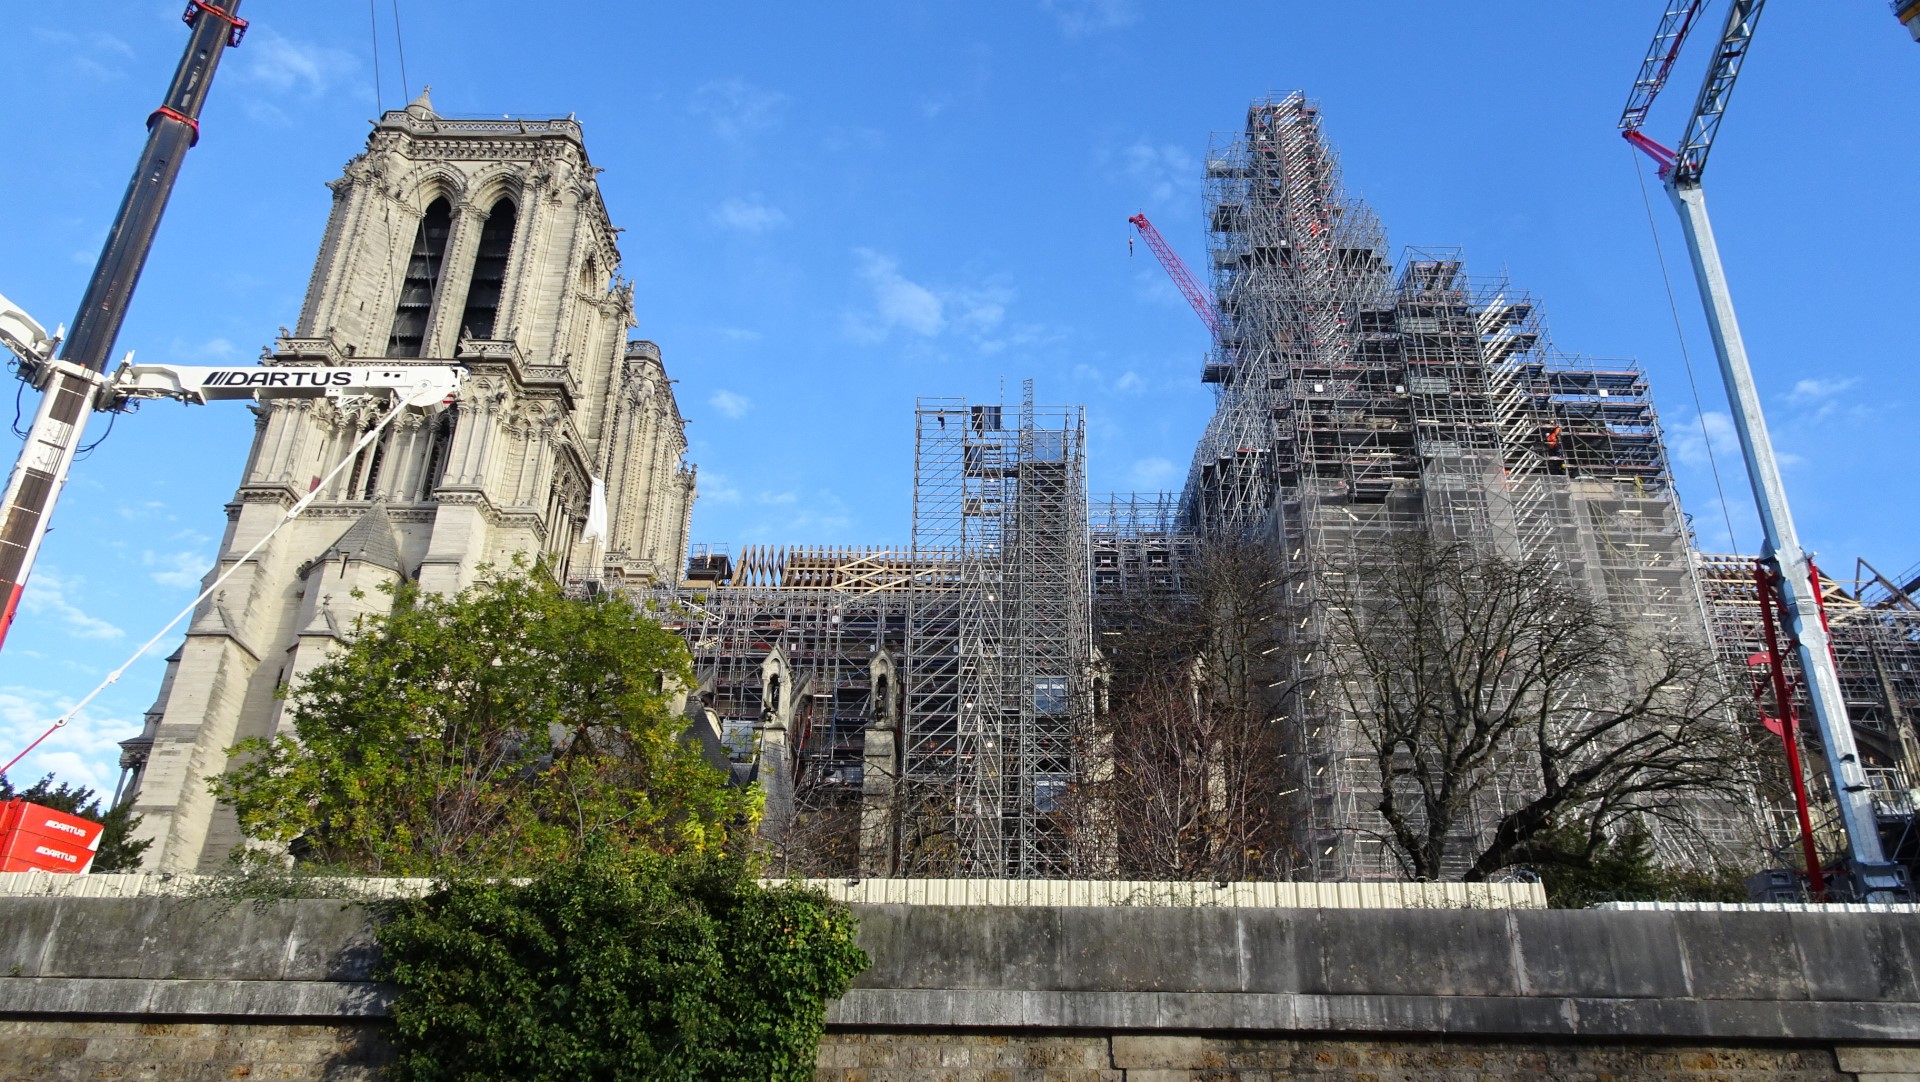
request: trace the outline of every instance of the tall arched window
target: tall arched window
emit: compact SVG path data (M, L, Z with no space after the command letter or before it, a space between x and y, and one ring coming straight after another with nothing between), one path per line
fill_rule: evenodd
M450 225L451 209L446 198L439 198L429 205L420 223L401 290L387 351L389 357L419 357L422 349L430 311L440 278Z
M493 337L516 221L516 207L510 199L503 197L492 207L482 228L461 322L462 333L477 339L489 339Z

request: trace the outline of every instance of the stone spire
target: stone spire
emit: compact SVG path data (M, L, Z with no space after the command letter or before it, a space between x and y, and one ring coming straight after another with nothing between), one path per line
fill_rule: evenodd
M422 93L406 106L405 111L411 116L419 120L427 120L438 119L430 98L430 85L423 87Z

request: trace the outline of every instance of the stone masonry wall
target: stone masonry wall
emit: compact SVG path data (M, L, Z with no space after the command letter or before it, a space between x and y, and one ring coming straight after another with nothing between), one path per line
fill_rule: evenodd
M885 905L855 906L871 966L829 1011L816 1077L823 1082L1202 1082L1308 1079L1435 1082L1482 1078L1736 1082L1759 1078L1920 1082L1920 920L1910 913L1632 912ZM363 905L321 900L239 903L193 898L0 898L0 1082L47 1079L172 1081L236 1078L373 1082L393 1054L381 1030L394 990L375 981L371 914Z
M0 1082L102 1082L128 1080L147 1082L212 1082L216 1080L245 1079L306 1082L375 1082L393 1053L377 1023L297 1024L244 1021L202 1022L0 1017Z
M1419 1037L1348 1040L1305 1037L952 1032L834 1032L822 1040L816 1082L1276 1082L1295 1079L1319 1082L1450 1082L1489 1078L1544 1079L1584 1082L1618 1079L1684 1082L1888 1082L1920 1078L1920 1052L1897 1047L1706 1044L1633 1044ZM375 1023L303 1024L248 1022L142 1022L75 1019L0 1019L0 1082L88 1082L128 1079L169 1082L251 1079L297 1082L378 1082L393 1052Z
M1423 1037L1363 1040L1246 1036L865 1033L829 1032L821 1046L816 1082L1233 1082L1276 1082L1295 1079L1322 1082L1451 1082L1495 1078L1598 1082L1609 1079L1697 1082L1823 1082L1858 1078L1866 1082L1919 1079L1920 1053L1880 1048L1691 1044L1631 1044Z

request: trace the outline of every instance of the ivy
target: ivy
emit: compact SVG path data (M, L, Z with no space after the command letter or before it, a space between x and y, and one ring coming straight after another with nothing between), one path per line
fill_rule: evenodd
M811 1080L827 1001L841 995L869 961L854 941L854 918L845 907L794 886L761 887L737 857L709 853L670 855L589 843L579 856L520 881L456 881L423 900L403 904L376 930L382 953L380 977L401 989L391 1015L399 1056L392 1076L399 1082L594 1080Z

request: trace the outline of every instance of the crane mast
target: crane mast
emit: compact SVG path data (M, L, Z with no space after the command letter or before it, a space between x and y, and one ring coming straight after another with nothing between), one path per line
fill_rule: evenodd
M59 360L30 356L20 373L44 393L0 503L0 645L4 640L90 414L98 407L110 355L185 155L199 138L199 116L223 53L240 44L248 24L237 15L242 0L188 0L183 18L191 31L163 103L147 117L148 138L68 335L59 344Z
M1765 538L1766 556L1777 565L1781 607L1806 683L1849 849L1853 895L1869 901L1897 900L1905 895L1903 870L1887 861L1820 608L1818 575L1797 534L1704 199L1702 175L1764 6L1764 0L1733 0L1708 70L1677 149L1671 151L1639 131L1706 0L1669 4L1619 123L1624 138L1656 160L1665 189L1678 211ZM1822 871L1808 868L1817 885Z

